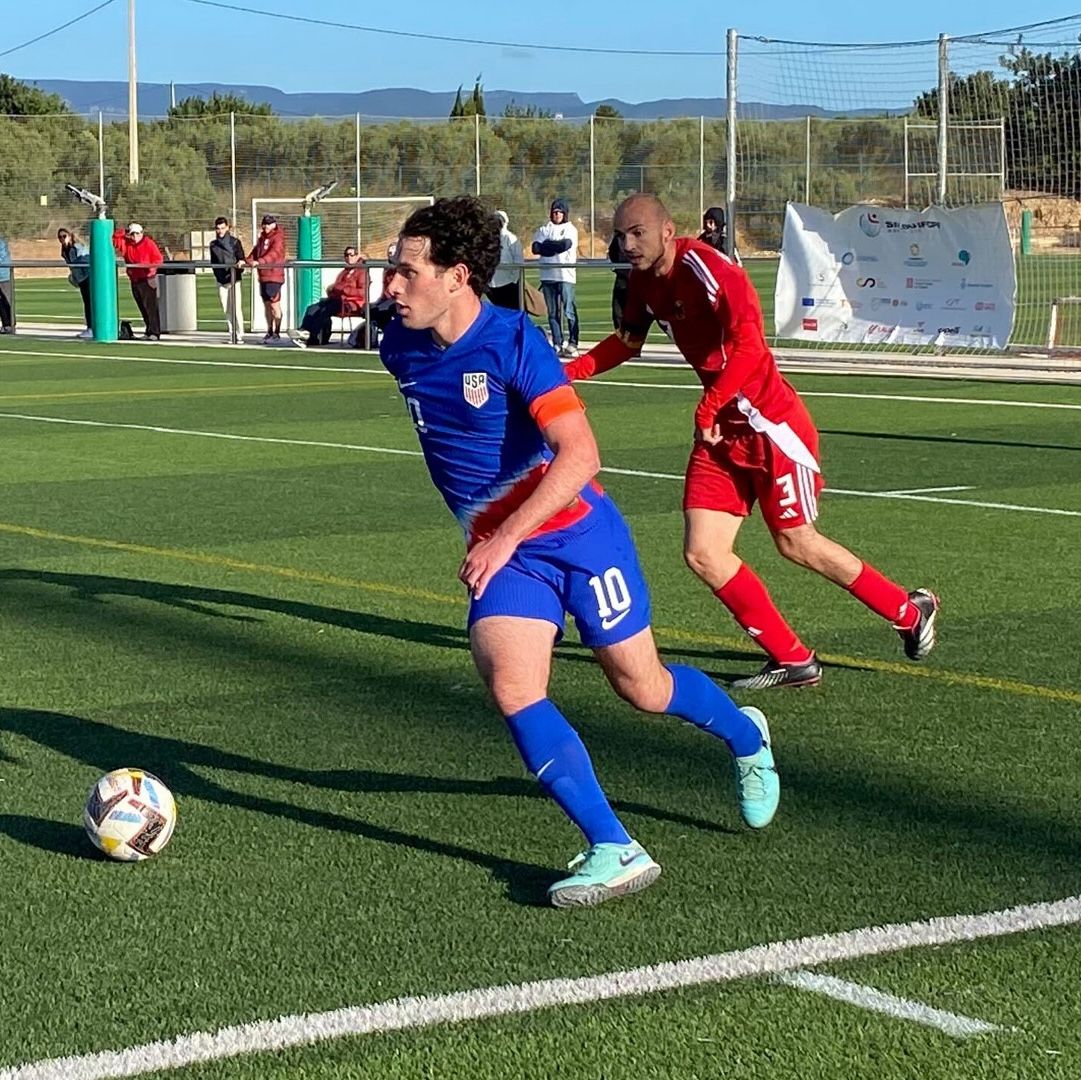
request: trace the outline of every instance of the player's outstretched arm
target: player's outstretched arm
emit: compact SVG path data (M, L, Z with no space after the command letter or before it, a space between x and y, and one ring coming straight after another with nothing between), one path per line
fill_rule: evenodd
M619 331L608 336L587 352L565 366L564 371L570 381L580 381L612 369L640 354L645 341L645 334L622 327Z
M495 573L504 566L522 541L576 498L600 469L599 452L592 429L579 403L577 408L562 413L543 426L543 434L553 452L554 457L539 484L526 500L489 537L474 544L461 564L459 578L478 599ZM573 393L566 385L560 392Z

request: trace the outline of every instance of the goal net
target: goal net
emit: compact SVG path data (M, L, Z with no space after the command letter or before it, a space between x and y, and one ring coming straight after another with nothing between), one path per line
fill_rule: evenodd
M398 197L334 197L323 199L313 209L313 216L319 216L323 258L340 264L345 247L355 245L367 260L385 261L388 245L394 241L402 224L413 209L434 203L434 196L402 196ZM258 237L262 216L269 214L276 217L285 237L286 258L295 258L297 251L297 219L303 215L304 201L302 197L286 198L253 198L251 202L251 237ZM288 268L282 294L283 329L296 330L303 312L297 312L295 272ZM265 331L266 325L262 302L259 297L255 273L251 276L251 328L253 332ZM334 280L342 266L338 265L322 268L323 287Z

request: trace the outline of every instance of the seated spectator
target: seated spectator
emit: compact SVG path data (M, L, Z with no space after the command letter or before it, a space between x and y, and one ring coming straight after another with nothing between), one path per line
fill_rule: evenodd
M519 278L521 272L515 264L523 264L523 252L521 244L517 236L509 230L509 218L505 211L497 210L496 215L501 221L500 239L501 243L500 261L486 293L493 304L510 309L521 309L520 299Z
M325 345L329 342L333 318L365 314L367 306L368 280L367 272L356 248L351 246L345 249L344 256L347 265L327 288L327 296L308 307L301 322L301 329L308 333L307 346Z
M76 336L86 340L93 337L89 262L89 249L82 244L74 233L64 228L60 228L57 233L57 238L60 244L62 257L70 268L68 279L69 283L79 289L82 299L86 328Z
M126 264L126 273L129 279L133 296L144 321L146 340L159 341L161 333L158 300L158 267L163 261L163 254L153 239L145 233L141 224L133 222L125 230L117 229L113 236L114 247Z

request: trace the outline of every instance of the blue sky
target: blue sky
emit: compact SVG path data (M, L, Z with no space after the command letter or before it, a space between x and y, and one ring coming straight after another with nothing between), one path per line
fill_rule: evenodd
M344 29L322 29L198 5L189 0L137 0L140 81L190 83L213 81L269 85L288 91L356 91L396 86L448 91L481 75L486 88L577 93L585 100L614 97L633 102L665 97L723 97L725 62L722 58L610 56L410 40ZM910 0L890 17L888 5L781 0L733 9L703 2L624 0L560 0L548 5L501 0L497 3L452 4L433 0L368 4L343 0L229 0L240 6L390 29L525 43L623 49L715 50L722 53L728 24L749 36L841 42L896 41L968 34L1065 17L1072 12L1040 0L1022 6L1000 0L950 7L937 0ZM114 0L109 6L54 37L0 58L0 69L21 78L126 79L127 0ZM54 0L33 4L5 0L0 53L83 13L102 0Z

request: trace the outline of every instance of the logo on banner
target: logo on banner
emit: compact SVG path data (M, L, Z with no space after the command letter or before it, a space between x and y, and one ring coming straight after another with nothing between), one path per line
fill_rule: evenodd
M818 328L818 320L813 318L804 318L802 321L802 328L804 331L817 332Z
M859 222L859 226L862 232L867 236L871 238L877 237L881 231L882 225L881 221L877 213L868 212L864 212L860 214Z
M842 256L841 261L843 265L848 266L852 264L855 261L856 257L855 253L851 251L846 251Z
M858 278L856 283L859 288L876 288L878 283L877 278L871 277Z
M475 408L481 408L489 399L489 393L486 372L465 372L463 376L463 396L467 403Z

